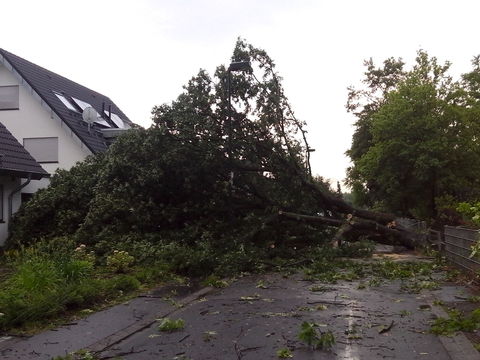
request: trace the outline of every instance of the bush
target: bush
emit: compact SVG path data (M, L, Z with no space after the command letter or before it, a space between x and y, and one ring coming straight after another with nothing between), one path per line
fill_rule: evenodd
M110 270L116 273L124 273L128 271L131 267L134 261L134 257L130 255L126 251L122 251L114 250L112 254L107 257L107 265Z
M65 306L69 309L73 309L88 306L97 302L105 299L106 295L108 295L108 288L106 280L94 278L84 279L84 280L68 284L65 289L64 298Z
M60 262L58 265L58 270L67 281L78 281L82 279L90 277L93 273L94 265L92 262L86 260L82 260L68 259L70 260Z
M84 220L89 210L89 204L93 196L94 189L98 179L99 171L103 165L103 155L89 156L85 161L78 163L69 170L58 169L51 179L49 187L37 191L32 199L20 208L13 218L11 235L7 242L6 247L12 247L20 244L29 245L46 238L50 239L74 234Z
M150 265L140 267L135 270L133 274L141 283L157 283L160 281L165 281L171 279L172 275L168 268L168 264L159 263L155 264L148 264Z
M136 290L140 287L140 282L134 277L130 275L120 275L110 279L108 285L109 289L116 291L128 292Z

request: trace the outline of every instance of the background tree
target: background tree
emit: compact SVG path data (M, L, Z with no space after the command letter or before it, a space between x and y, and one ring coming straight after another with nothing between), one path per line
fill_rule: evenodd
M402 61L387 60L382 69L375 69L371 63L367 63L366 82L369 92L351 90L347 106L358 118L351 148L347 153L352 159L353 165L348 171L348 181L354 191L356 202L362 205L374 206L401 215L426 219L438 218L438 198L449 196L459 200L478 195L479 190L477 177L480 165L478 112L472 104L474 91L473 76L467 77L472 83L470 92L461 82L454 81L448 74L450 63L439 64L435 57L430 57L425 51L419 51L415 64L411 70L405 72ZM352 104L356 100L364 101L362 107L359 102ZM373 89L377 97L371 95Z

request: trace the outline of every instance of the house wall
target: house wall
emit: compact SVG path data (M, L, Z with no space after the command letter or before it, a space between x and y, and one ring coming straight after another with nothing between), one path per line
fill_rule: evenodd
M58 137L58 146L59 150L58 159L58 163L41 163L42 166L48 173L53 174L57 168L70 169L76 162L84 160L91 152L71 131L53 112L48 110L47 106L40 101L36 96L32 96L32 89L27 85L20 85L19 110L7 110L0 111L0 122L4 124L17 140L23 145L23 138L50 137ZM0 63L0 86L11 85L19 85L20 81L12 72ZM25 193L34 193L39 189L47 186L49 182L48 178L37 181L33 181L21 191Z
M9 223L8 216L8 198L14 189L20 185L20 179L15 177L5 176L0 176L0 184L3 189L3 200L0 205L3 211L3 219L0 223L0 246L4 246L3 245L8 236L8 227ZM20 191L14 194L12 201L12 207L13 213L17 211L21 204L21 198Z

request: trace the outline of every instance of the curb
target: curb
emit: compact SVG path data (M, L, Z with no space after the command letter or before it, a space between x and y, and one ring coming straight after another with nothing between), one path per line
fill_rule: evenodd
M453 360L480 360L480 353L474 348L472 344L462 332L458 332L452 336L437 335L440 341L451 358ZM433 301L430 301L431 310L433 314L437 317L448 318L448 314L439 306L433 305Z
M97 354L107 350L114 345L124 340L132 335L141 331L155 323L156 323L156 319L152 320L145 320L134 323L88 346L82 349ZM163 318L177 311L201 297L206 295L216 289L212 287L205 287L177 302L181 307L165 311L157 314L155 318Z

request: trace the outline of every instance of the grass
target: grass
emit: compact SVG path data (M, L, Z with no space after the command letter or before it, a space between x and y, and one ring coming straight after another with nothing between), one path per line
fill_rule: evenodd
M90 254L82 254L69 248L50 253L38 250L40 246L16 251L13 255L7 253L4 260L9 272L2 276L0 283L0 330L14 334L30 334L57 325L66 319L82 317L98 309L124 300L153 285L168 278L168 274L157 267L153 266L148 269L140 267L133 267L125 274L113 273L106 267L92 259Z

